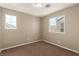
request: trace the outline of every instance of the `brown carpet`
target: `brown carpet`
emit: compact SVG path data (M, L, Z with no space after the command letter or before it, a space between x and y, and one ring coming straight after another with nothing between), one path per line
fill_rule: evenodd
M38 42L26 45L14 48L10 49L9 49L2 51L2 55L5 56L79 56L79 54L77 54L75 53L64 49L56 46L54 45L52 45L48 43L41 41L39 42Z

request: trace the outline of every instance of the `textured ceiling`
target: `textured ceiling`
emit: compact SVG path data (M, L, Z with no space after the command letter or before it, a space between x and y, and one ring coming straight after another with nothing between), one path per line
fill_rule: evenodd
M15 10L29 14L40 17L42 17L55 12L69 7L76 5L76 3L48 3L50 4L46 3L43 3L43 7L35 7L34 8L33 3L0 3L0 6L6 8ZM49 5L49 7L46 7L46 5Z

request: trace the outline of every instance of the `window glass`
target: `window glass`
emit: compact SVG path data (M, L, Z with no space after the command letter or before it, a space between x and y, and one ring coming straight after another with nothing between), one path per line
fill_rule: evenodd
M64 16L60 17L54 17L50 18L49 23L49 32L64 32L65 29L64 28L65 23L64 20L65 20L64 17Z
M5 15L5 29L16 29L16 16L9 15Z

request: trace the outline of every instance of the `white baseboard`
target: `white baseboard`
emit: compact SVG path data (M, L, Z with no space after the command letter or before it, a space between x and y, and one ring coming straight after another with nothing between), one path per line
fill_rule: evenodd
M65 49L76 53L79 54L79 51L74 50L63 46L56 44L47 40L43 40L43 41L54 45Z
M37 41L28 42L26 43L20 44L13 46L5 48L2 48L0 51L0 52L4 50L13 48L25 45L33 43L40 41L41 40L37 40Z

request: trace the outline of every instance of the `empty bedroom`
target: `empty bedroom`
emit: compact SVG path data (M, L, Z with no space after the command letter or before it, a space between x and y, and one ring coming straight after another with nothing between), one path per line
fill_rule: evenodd
M79 56L79 4L77 3L0 3L0 56Z

